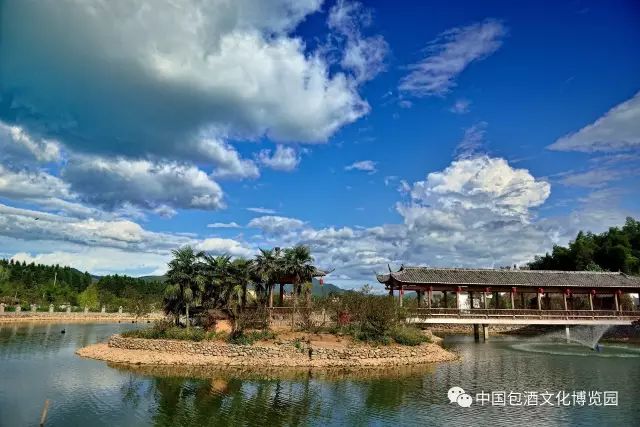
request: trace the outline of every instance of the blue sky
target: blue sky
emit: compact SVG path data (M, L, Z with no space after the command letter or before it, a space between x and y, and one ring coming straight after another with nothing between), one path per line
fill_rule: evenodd
M118 272L137 275L163 272L172 248L187 244L215 253L250 256L259 248L307 243L320 266L335 269L330 281L348 288L373 282L373 272L406 264L492 267L524 262L558 244L565 244L581 229L601 231L640 213L640 58L638 51L640 8L633 1L603 2L364 2L304 0L182 2L136 1L82 3L8 0L2 3L0 63L0 255L30 261L67 264L99 274Z

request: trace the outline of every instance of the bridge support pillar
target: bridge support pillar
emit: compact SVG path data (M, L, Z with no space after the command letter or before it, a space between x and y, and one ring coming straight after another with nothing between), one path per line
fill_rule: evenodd
M480 325L478 324L474 324L473 326L474 336L474 340L475 342L479 342L480 340L480 333L479 328L480 330Z
M424 305L424 291L416 291L417 293L418 307L422 308Z
M483 333L483 341L488 341L489 337L489 325L485 324L482 325Z
M571 338L570 335L570 329L568 325L566 327L565 325L565 330L566 342L569 343L570 343Z

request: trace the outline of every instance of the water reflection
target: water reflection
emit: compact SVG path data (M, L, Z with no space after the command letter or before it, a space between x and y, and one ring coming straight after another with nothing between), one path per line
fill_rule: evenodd
M378 413L380 418L399 409L407 395L422 389L422 377L433 371L434 366L399 368L383 371L376 369L341 369L321 370L268 368L256 369L236 368L214 369L210 368L122 366L110 365L115 369L151 379L157 412L153 417L153 423L158 426L235 425L264 425L275 426L335 423L339 419L348 424L368 424L371 420L370 416L361 416L367 413ZM127 401L140 401L142 396L135 393L144 393L143 379L136 384L130 383L123 392ZM338 406L326 406L327 400L343 403Z
M635 405L640 397L638 357L573 357L557 354L558 348L537 352L525 348L532 342L518 338L476 344L466 337L448 339L446 343L461 354L461 361L430 366L381 370L343 369L320 370L269 368L251 368L124 367L76 357L73 352L80 346L104 340L113 333L137 326L133 325L55 324L51 325L0 325L0 426L35 425L45 398L53 401L47 426L89 425L94 426L117 426L304 425L474 425L491 423L498 425L633 425L636 417ZM549 408L501 407L472 407L463 409L447 402L446 395L448 388L455 385L471 392L508 390L617 390L621 394L618 407ZM623 347L618 349L605 347L605 352L637 353L637 349ZM562 352L571 348L559 346ZM67 334L59 334L64 327Z

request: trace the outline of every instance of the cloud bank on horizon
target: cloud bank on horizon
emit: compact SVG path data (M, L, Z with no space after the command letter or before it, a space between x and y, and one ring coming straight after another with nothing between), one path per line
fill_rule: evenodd
M341 0L200 1L137 1L80 3L67 0L54 3L27 1L3 2L0 55L0 255L30 262L67 264L97 274L117 272L135 275L163 273L172 249L186 244L217 254L251 257L261 247L309 244L319 266L336 269L335 282L350 288L374 281L373 272L402 264L492 267L524 263L573 237L579 229L599 231L640 212L637 200L640 157L640 96L637 77L621 77L613 86L620 95L603 100L591 96L590 75L564 108L572 113L519 117L508 101L514 94L503 85L539 84L539 74L511 71L527 60L528 43L516 9L478 20L453 15L447 28L402 21L383 5ZM548 65L543 78L567 82L562 64ZM531 91L520 94L524 108L540 110ZM640 70L640 61L627 59L627 68ZM566 90L549 89L549 98Z

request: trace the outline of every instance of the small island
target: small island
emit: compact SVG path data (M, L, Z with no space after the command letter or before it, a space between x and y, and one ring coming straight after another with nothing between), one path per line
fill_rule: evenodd
M421 364L455 360L457 355L440 347L440 339L428 332L405 323L406 311L387 296L373 295L370 288L318 296L313 294L314 281L321 286L325 272L313 266L309 249L303 246L284 249L262 250L254 260L232 259L227 256L213 257L205 253L196 253L190 246L175 250L167 275L167 288L163 302L167 319L157 321L150 327L113 335L107 343L99 343L77 350L79 356L121 364L138 365L218 366L325 367L386 367ZM278 305L274 306L275 285L279 285Z
M375 345L359 342L349 338L343 339L331 334L290 334L285 338L263 339L252 344L234 344L219 340L190 341L125 337L120 335L113 335L108 343L95 344L78 350L77 354L84 357L120 364L143 365L251 367L251 366L290 367L393 367L455 360L457 355L444 349L437 344L427 342L414 346L409 346L397 344Z

